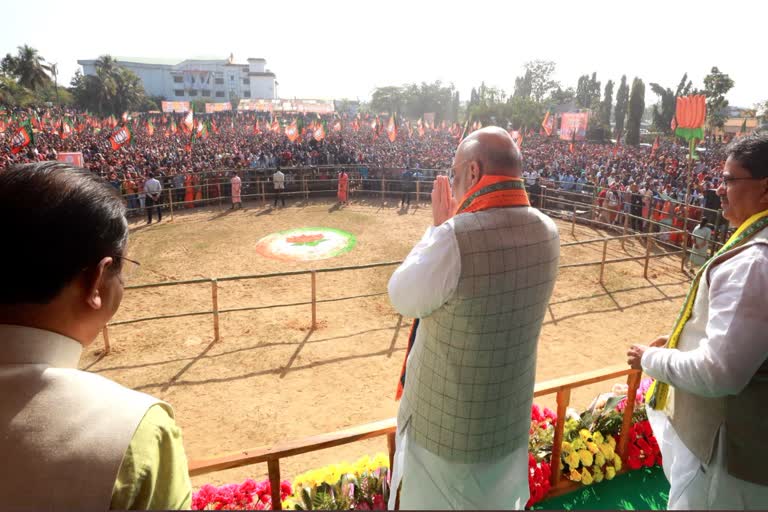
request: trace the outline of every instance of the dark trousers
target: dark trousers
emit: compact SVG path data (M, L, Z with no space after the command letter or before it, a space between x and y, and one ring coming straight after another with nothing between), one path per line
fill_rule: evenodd
M282 201L282 206L285 206L285 199L283 195L283 189L275 189L274 191L275 193L274 206L277 206L278 200L278 199Z
M176 203L183 203L184 201L185 191L185 187L175 188L174 193Z
M402 194L401 202L401 206L406 204L410 205L411 199L411 192L409 191L404 191Z
M156 208L157 214L157 219L159 223L162 219L162 213L160 205L160 200L155 201L151 196L147 195L145 200L146 204L147 219L148 223L152 223L152 207Z

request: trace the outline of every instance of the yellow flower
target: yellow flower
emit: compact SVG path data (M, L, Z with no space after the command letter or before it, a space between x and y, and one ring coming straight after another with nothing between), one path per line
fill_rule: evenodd
M583 465L588 467L592 465L594 460L593 457L592 453L591 453L587 450L583 450L579 451L579 456L581 461Z
M614 456L613 460L616 471L621 471L622 465L622 461L619 455L618 454L614 454Z
M599 431L592 434L592 437L595 442L595 443L600 444L604 442L604 438L602 434Z
M581 475L577 470L571 470L570 474L569 474L568 478L572 481L578 482L581 481L582 476Z
M584 449L586 445L584 443L581 439L582 438L577 438L571 442L572 449L576 451L578 451Z
M379 469L384 467L389 468L389 459L387 454L380 452L374 457L373 461L373 465L375 469Z
M592 470L594 482L599 483L603 480L604 476L604 475L600 468L596 465L592 467Z
M612 446L609 444L605 443L601 445L600 446L600 450L602 454L605 458L607 460L612 460L614 456L614 450Z
M572 470L578 467L581 461L580 457L578 452L571 452L566 459L566 461Z
M616 469L612 466L608 466L606 469L605 477L607 480L611 480L615 477L616 473Z
M598 445L594 442L587 442L587 449L593 454L594 454L598 453L599 449Z
M593 478L589 471L585 467L582 471L581 478L581 482L585 485L589 485L593 482Z
M586 443L586 442L590 440L591 436L590 430L586 429L581 429L579 433L580 438Z
M573 449L571 443L567 442L568 441L563 441L561 449L562 453L566 454L570 453Z
M611 435L609 435L607 439L607 441L614 450L615 450L616 445L616 441L614 437Z
M595 456L594 460L596 465L596 466L601 467L606 464L606 460L604 456L601 452L598 452Z

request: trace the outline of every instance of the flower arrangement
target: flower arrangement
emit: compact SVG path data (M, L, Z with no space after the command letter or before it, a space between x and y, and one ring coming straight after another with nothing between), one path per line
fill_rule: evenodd
M219 487L208 484L193 494L192 501L192 510L271 510L272 506L270 481L266 480L258 483L251 479L247 479L241 484L230 484ZM290 481L282 481L280 492L283 508L287 508L286 499L293 493Z
M380 453L372 458L365 455L354 464L343 463L331 465L299 475L294 481L294 506L296 510L386 510L386 505L389 498L389 462L386 454Z
M661 464L661 454L645 412L645 393L651 381L644 378L636 394L631 426L628 435L626 460L622 461L616 450L620 438L626 401L627 385L615 384L610 392L602 394L582 413L568 408L558 469L568 480L587 485L613 479L624 466L631 470ZM389 459L383 452L373 457L364 456L353 464L346 463L334 464L303 473L295 478L292 486L287 480L281 483L282 509L309 510L385 510L390 496ZM531 412L528 467L530 498L525 507L528 508L545 498L549 491L553 462L551 458L557 414L551 410L533 404ZM206 485L193 495L192 509L197 510L227 510L232 509L261 510L272 509L269 481L257 482L248 479L240 485L232 484L219 487Z

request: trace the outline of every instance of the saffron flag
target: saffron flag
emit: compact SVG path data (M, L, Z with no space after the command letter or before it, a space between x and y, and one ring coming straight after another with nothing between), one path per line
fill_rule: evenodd
M654 157L657 150L658 150L659 146L659 137L657 136L653 144L651 152L651 157Z
M152 120L147 120L146 125L147 136L152 137L155 129L153 123L150 121Z
M25 147L34 143L34 140L32 128L29 122L23 122L19 127L11 139L11 151L14 155L18 153Z
M190 132L193 130L194 126L194 115L192 110L190 110L186 115L183 121L182 125L186 132Z
M547 136L551 136L552 132L554 128L554 118L549 111L547 111L541 125L544 133Z
M338 119L334 122L333 127L333 131L338 132L342 131L342 124L340 119Z
M397 137L397 125L394 113L390 118L386 129L390 142L394 143Z
M132 134L128 126L120 126L109 136L109 141L113 150L117 150L126 145L130 143L132 139Z
M62 118L60 123L59 134L62 140L65 140L71 136L73 130L70 121L66 118Z
M296 121L294 120L290 125L285 128L285 134L291 142L295 142L299 137L299 133Z
M313 136L317 142L322 141L325 137L326 136L324 123L322 122L318 122L315 127L313 131Z

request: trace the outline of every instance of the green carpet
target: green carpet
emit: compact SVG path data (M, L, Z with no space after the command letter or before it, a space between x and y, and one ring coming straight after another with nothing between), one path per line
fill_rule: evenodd
M669 489L669 485L661 467L655 466L625 473L616 477L611 481L606 481L588 486L583 486L580 490L541 502L535 505L533 510L665 510L667 504Z

